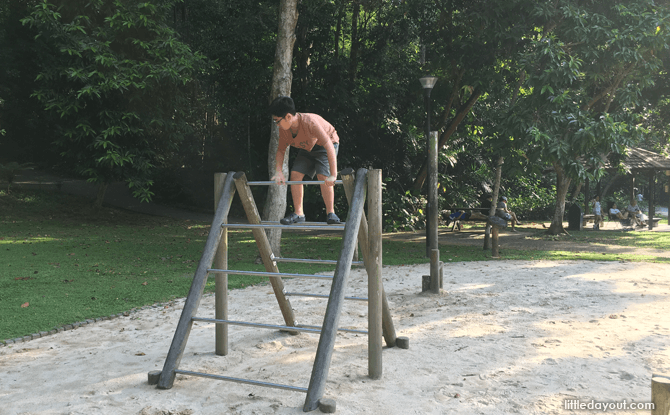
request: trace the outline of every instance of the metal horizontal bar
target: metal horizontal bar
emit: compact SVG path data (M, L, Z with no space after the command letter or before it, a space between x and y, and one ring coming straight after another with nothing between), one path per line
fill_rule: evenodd
M309 390L306 388L298 387L287 385L264 382L245 379L231 377L218 375L209 374L205 373L181 370L175 370L175 373L184 375L188 375L209 378L219 380L229 381L251 385L268 387L287 390L305 393Z
M325 222L305 222L298 224L285 225L274 222L263 222L260 224L228 223L222 224L221 228L236 229L272 228L306 230L328 230L332 231L339 230L344 230L344 223L337 225L338 224L330 225Z
M250 275L272 277L284 277L303 278L326 279L332 280L334 278L332 276L328 276L308 274L286 273L276 273L272 272L252 271L230 270L216 269L208 269L207 272L212 273L223 273L237 275Z
M329 298L329 295L322 294L300 293L286 292L285 295L290 296L314 297L317 298ZM347 300L364 301L368 301L368 298L360 297L343 297Z
M321 327L319 326L308 325L288 326L266 324L227 320L198 317L193 317L192 321L208 322L218 324L223 324L253 327L271 329L277 329L287 331L297 331L317 334L321 332ZM366 334L369 332L360 330L348 329L338 329L338 331L359 333L362 334Z
M307 185L324 184L326 181L285 181L284 184L291 185ZM251 181L246 183L249 185L273 185L278 184L274 181ZM335 180L334 184L343 184L342 180Z
M209 322L211 323L233 325L255 327L259 328L276 329L288 331L299 331L311 333L320 333L320 328L316 329L312 327L308 328L305 328L301 326L287 326L266 324L227 320L197 317L193 317L192 320L195 321Z
M336 260L330 260L308 259L291 258L275 257L273 254L271 257L272 260L277 262L294 263L305 263L324 264L328 264L335 265L339 262ZM364 261L352 261L352 265L364 266Z
M348 329L338 328L337 331L348 332L350 332L360 334L368 334L368 331L362 330ZM319 328L319 326L301 325L300 326L300 327L311 328Z

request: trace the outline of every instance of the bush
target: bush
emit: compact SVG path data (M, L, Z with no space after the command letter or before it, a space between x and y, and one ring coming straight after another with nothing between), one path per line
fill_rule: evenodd
M512 186L509 186L509 191L501 191L501 195L505 195L509 198L508 202L508 206L510 210L516 213L520 220L545 220L552 217L555 209L556 195L556 190L555 185L546 183L546 177L539 178L531 176L522 176L515 178Z
M426 216L425 208L426 200L422 195L417 196L413 195L411 191L401 192L401 191L385 189L382 204L382 224L384 232L393 232L405 230L417 230L425 228Z

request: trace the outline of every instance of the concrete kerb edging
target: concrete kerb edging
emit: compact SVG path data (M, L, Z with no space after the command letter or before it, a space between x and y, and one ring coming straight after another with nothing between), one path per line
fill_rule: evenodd
M36 339L63 332L76 329L84 326L102 321L112 320L121 317L128 317L132 314L136 314L140 311L150 309L155 309L163 307L175 305L178 299L176 299L171 301L163 303L156 303L152 305L132 309L128 311L107 316L76 322L59 327L56 327L49 331L43 331L29 335L12 339L0 340L0 347L11 346L16 344L23 343Z

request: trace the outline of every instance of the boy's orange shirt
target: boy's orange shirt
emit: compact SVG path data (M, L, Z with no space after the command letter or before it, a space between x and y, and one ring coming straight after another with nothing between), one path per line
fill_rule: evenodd
M279 138L278 149L279 159L283 160L283 156L289 145L307 151L311 151L316 144L325 147L327 142L339 143L339 138L334 127L319 115L308 113L296 113L299 120L299 128L296 137L293 137L291 131L279 129Z

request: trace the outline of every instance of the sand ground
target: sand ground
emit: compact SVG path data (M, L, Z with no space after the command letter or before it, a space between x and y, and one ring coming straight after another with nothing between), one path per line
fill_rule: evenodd
M566 401L640 403L651 401L651 373L670 373L668 302L670 294L670 264L572 261L491 261L485 262L447 264L442 294L421 293L421 276L429 273L429 265L384 267L383 280L398 335L410 338L410 349L385 348L383 352L383 377L372 381L367 375L367 336L349 333L338 336L324 395L336 400L338 414L579 414L604 412L566 410ZM0 415L27 414L301 414L305 396L301 393L179 375L172 389L159 390L147 383L147 372L162 368L184 301L178 300L130 315L0 349ZM229 356L214 355L214 325L195 322L180 369L307 387L318 338L311 334L290 335L278 331L231 326ZM230 319L281 324L281 315L269 285L230 291ZM299 323L320 325L326 302L315 298L291 297ZM344 305L339 327L366 328L367 303L352 301ZM286 280L288 291L328 293L329 288L318 280ZM357 269L349 276L348 295L366 296L365 273ZM201 303L199 316L213 316L213 296L206 296ZM613 409L605 413L624 414L650 412Z

